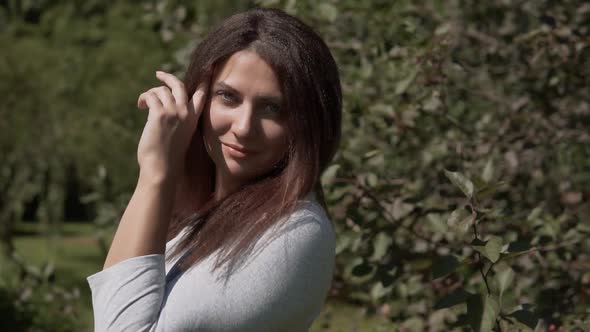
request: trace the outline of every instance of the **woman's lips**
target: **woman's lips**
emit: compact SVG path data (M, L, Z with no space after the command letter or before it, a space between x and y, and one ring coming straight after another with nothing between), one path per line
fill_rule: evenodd
M243 158L248 156L252 154L252 152L248 150L237 147L237 146L224 143L222 143L226 149L227 153L234 157L239 158Z

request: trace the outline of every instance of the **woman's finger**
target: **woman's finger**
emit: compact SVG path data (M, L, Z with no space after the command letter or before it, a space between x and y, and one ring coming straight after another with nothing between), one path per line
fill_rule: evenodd
M158 109L163 108L163 105L157 95L152 91L148 91L141 94L138 100L138 107L141 109L147 109L145 108L154 109Z
M160 101L166 109L171 110L175 110L176 108L176 102L169 88L165 86L161 86L159 87L153 88L149 90L156 94Z
M142 110L147 108L147 105L145 99L145 93L143 93L139 95L137 103L137 107Z
M162 71L156 71L156 76L159 80L163 82L169 87L177 105L186 105L187 101L187 97L185 87L183 83L179 79L173 75Z
M189 112L199 115L201 112L203 108L205 101L205 84L200 84L197 89L193 95L189 104Z

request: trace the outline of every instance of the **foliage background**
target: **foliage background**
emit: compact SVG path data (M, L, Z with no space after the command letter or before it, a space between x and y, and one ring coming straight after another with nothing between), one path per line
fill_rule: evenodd
M22 219L44 224L45 236L59 241L60 232L70 220L92 220L98 247L106 254L109 237L132 192L137 176L135 149L146 117L134 107L138 94L156 84L153 73L158 68L182 75L189 52L213 24L235 12L259 5L283 8L313 26L330 46L340 68L344 94L343 142L333 165L322 177L338 232L337 269L330 297L365 308L367 315L379 315L390 321L392 330L408 331L487 330L516 330L521 329L583 331L590 329L590 136L590 4L585 1L459 1L313 1L309 0L267 1L0 1L0 152L0 241L7 268L0 287L0 309L11 313L19 329L33 330L62 314L64 323L78 319L67 304L76 303L75 289L63 290L55 286L52 264L34 268L14 254L15 227ZM34 299L49 296L54 306Z

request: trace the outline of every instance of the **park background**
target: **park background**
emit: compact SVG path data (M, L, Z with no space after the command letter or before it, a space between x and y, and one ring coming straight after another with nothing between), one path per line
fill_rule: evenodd
M336 272L325 308L311 331L590 331L590 3L582 0L543 1L539 0L458 0L390 1L380 0L148 1L0 0L0 331L91 331L92 323L90 292L85 278L101 269L116 224L129 199L137 178L136 146L147 115L136 108L137 96L157 84L154 73L158 68L182 76L191 50L214 24L233 13L257 6L281 8L307 22L326 40L339 65L344 96L343 140L335 160L322 177L330 210L338 233Z

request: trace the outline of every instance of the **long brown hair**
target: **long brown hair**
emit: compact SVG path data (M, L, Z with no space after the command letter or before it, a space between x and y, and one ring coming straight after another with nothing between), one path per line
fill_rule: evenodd
M288 117L287 122L289 146L284 159L266 174L249 182L219 201L213 199L215 168L203 145L202 128L200 124L192 140L186 158L184 179L179 186L174 212L167 235L169 241L187 226L188 232L167 259L171 260L185 250L190 250L180 265L181 269L187 269L218 250L220 255L215 263L214 270L228 262L239 259L264 232L294 210L298 201L311 192L315 194L321 204L326 208L320 181L320 176L334 156L340 140L342 99L338 68L326 44L312 29L298 19L276 9L254 9L228 17L212 30L193 52L184 80L187 96L192 96L200 84L209 84L215 72L233 53L246 49L254 51L272 67L279 80ZM209 94L206 104L210 102Z

